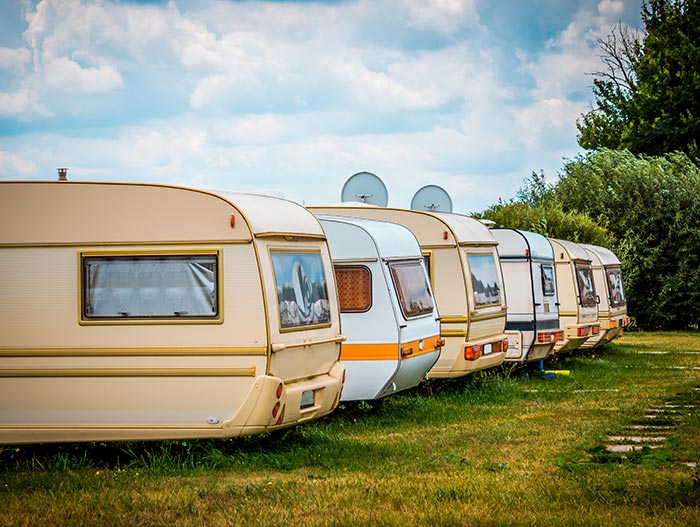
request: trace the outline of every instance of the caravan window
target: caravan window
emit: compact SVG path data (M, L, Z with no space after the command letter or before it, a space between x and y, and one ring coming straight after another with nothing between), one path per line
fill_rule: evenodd
M551 296L555 295L554 269L552 265L544 265L544 264L540 266L541 272L542 289L545 296Z
M219 295L218 254L140 255L95 256L82 254L82 320L137 319L219 319Z
M364 266L335 266L335 271L336 283L340 307L340 312L366 312L372 307L372 283L370 270Z
M478 307L493 305L499 305L501 302L501 289L498 276L498 270L495 258L493 254L467 254L468 262L470 270L475 304Z
M425 270L420 261L410 261L408 262L395 262L389 264L391 274L399 299L404 316L408 318L432 312L434 308L434 304L426 277Z
M583 306L591 307L597 305L597 299L593 281L593 275L591 265L575 264L577 283L579 293L580 303Z
M607 269L606 272L608 283L608 287L610 295L610 302L613 307L618 307L626 304L626 300L623 285L621 271L620 269Z
M330 324L330 310L328 298L327 284L321 254L317 252L270 251L276 286L280 320L280 329L287 330L306 329L310 326L325 324Z

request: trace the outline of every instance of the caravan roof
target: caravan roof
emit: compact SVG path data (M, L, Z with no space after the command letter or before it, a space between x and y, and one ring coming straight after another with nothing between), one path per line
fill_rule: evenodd
M540 234L528 231L505 228L503 229L492 229L491 232L495 239L499 242L498 251L500 256L505 258L510 257L528 257L534 259L538 259L553 260L554 256L553 250L551 244L547 238Z
M1 230L0 239L1 244L54 243L61 244L95 242L106 239L115 242L167 242L229 240L244 240L277 233L293 235L302 233L306 237L325 238L322 228L311 214L295 203L272 197L238 193L214 192L174 186L138 183L34 181L30 182L3 182L3 191L0 195L0 206L4 209L6 217L13 218L13 228ZM27 208L24 203L13 198L12 187L28 185L35 187L32 194L35 206ZM105 207L102 199L95 199L95 189L109 187L110 200L128 203L128 208ZM146 226L142 221L143 214L131 216L130 210L152 210ZM80 203L81 215L74 213L75 203ZM157 208L154 203L168 202L168 207ZM36 210L43 210L46 216L36 217ZM85 222L83 218L100 218L96 222ZM158 214L158 210L168 210L169 214Z

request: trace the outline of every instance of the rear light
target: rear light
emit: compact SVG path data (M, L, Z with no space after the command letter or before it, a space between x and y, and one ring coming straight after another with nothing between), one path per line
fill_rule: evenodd
M559 331L541 332L537 333L537 339L538 343L555 343L558 341L563 340L564 336L564 330L557 330Z
M435 348L437 349L442 348L445 344L445 339L440 338L435 341Z
M592 326L592 334L594 335L598 335L600 332L600 325L594 325L596 326Z
M277 401L273 407L272 412L272 413L273 418L276 418L278 414L280 407L281 406L279 401Z
M284 417L285 412L283 408L276 422L277 427L278 426L282 424Z
M282 395L283 391L283 384L281 383L279 383L276 390L276 395L277 399L280 399Z
M580 337L588 336L590 332L590 326L585 326L587 327L581 327L577 328L577 336Z
M482 345L474 345L465 348L465 360L475 360L481 357L482 353Z

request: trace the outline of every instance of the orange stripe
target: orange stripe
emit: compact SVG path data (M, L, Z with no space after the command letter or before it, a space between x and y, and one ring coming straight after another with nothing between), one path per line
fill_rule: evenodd
M355 360L399 360L399 343L383 343L365 344L343 343L341 347L341 351L340 360L344 361ZM416 340L402 344L401 348L403 351L401 359L406 359L435 351L437 349L435 345L440 335L435 335L423 339L423 350L418 349L420 340Z

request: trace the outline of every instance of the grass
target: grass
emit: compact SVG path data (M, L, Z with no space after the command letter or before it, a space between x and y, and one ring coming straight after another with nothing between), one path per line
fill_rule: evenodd
M700 333L631 333L601 350L562 357L547 367L571 372L546 381L536 372L497 370L456 381L435 381L376 403L346 405L326 419L273 434L229 440L99 443L0 447L0 525L171 525L302 525L306 526L387 525L509 525L700 526L700 469L686 465L700 460L700 370ZM681 403L684 408L661 449L644 449L625 456L607 453L604 440L642 417L648 408Z

